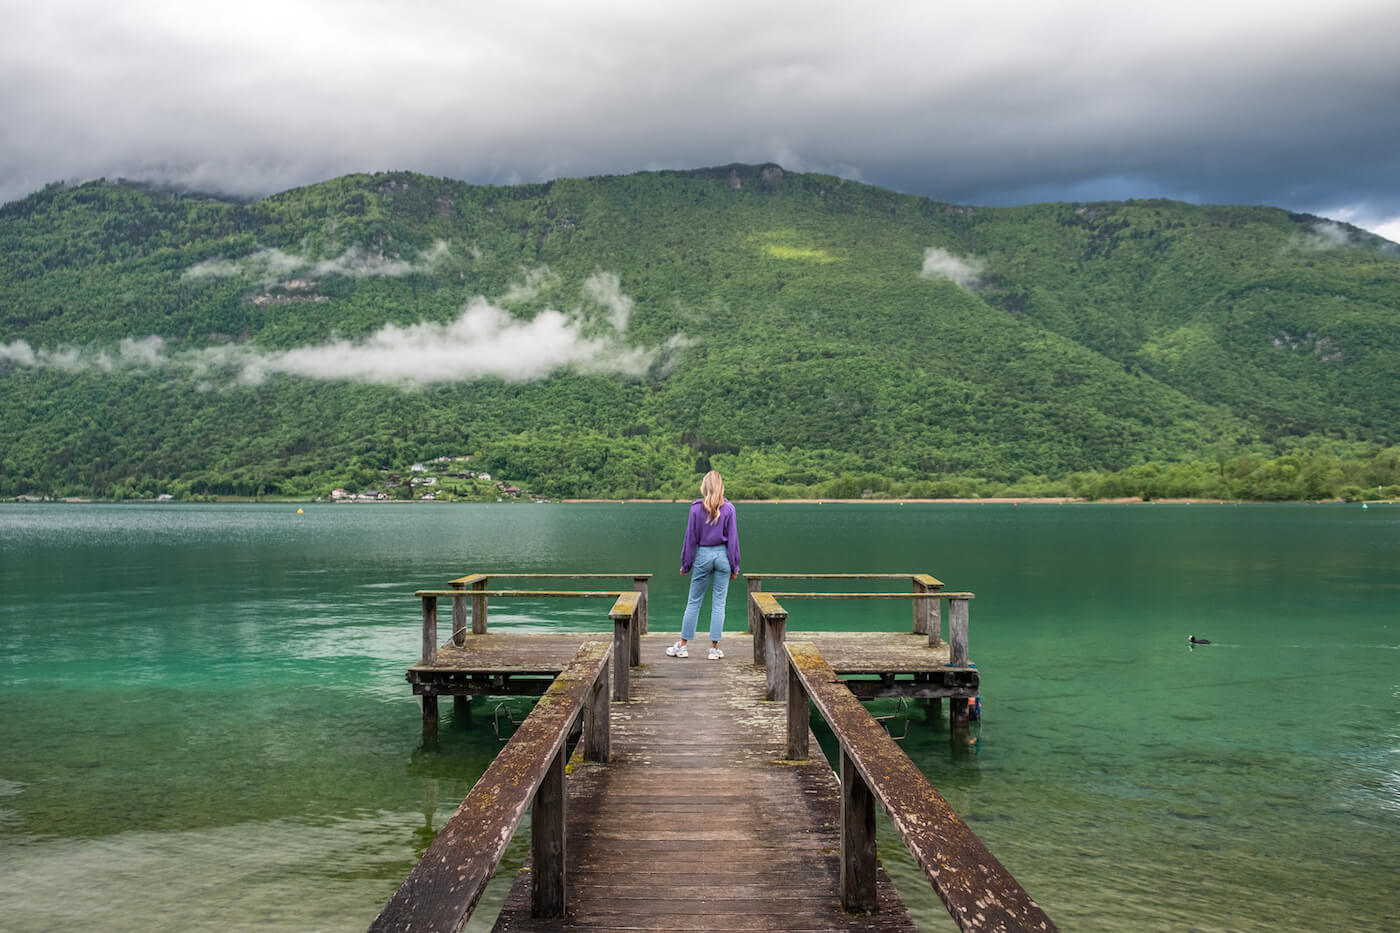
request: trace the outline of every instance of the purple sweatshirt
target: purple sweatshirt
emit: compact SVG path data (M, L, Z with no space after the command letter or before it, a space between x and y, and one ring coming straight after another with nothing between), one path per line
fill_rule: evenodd
M734 506L726 499L720 507L718 520L710 525L702 499L696 499L691 507L682 552L681 573L689 573L693 565L697 549L702 546L726 545L731 572L737 574L740 567L740 552Z

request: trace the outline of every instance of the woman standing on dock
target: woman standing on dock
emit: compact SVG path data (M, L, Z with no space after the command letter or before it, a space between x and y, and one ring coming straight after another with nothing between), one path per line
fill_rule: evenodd
M739 574L740 554L734 506L725 498L723 481L719 472L712 470L703 477L700 497L691 506L683 546L680 573L684 575L693 571L680 639L665 651L670 657L688 658L687 642L694 637L707 583L711 589L710 660L718 660L724 656L719 644L722 636L728 583Z

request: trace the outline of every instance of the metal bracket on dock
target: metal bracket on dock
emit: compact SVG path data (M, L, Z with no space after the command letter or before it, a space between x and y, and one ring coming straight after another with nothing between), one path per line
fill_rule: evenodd
M499 703L494 707L492 723L494 732L498 740L503 743L507 742L514 733L519 724L512 716L509 708L504 701ZM502 712L504 712L506 720L512 727L511 734L503 737L501 733L500 722Z
M907 699L902 696L896 698L895 713L883 716L871 716L884 727L890 738L897 742L902 741L908 736L909 720ZM890 726L890 720L903 719L903 729L899 735L895 735Z

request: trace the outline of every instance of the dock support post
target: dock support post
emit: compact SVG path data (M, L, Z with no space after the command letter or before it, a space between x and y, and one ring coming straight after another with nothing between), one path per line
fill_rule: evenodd
M840 756L841 778L841 856L840 883L842 908L851 913L875 913L878 907L876 884L876 833L874 796L843 747Z
M472 632L476 635L486 634L488 630L488 623L487 596L475 594L472 597ZM471 584L472 589L478 591L485 591L489 582L489 578L483 578Z
M752 598L752 594L762 591L762 577L746 577L747 593L746 601L747 605L747 632L752 635L759 631L758 627L761 617ZM755 663L759 663L757 658Z
M950 665L956 667L967 667L969 659L968 648L969 626L969 600L964 598L950 598L949 603L949 625Z
M929 634L929 614L930 604L938 601L926 599L914 598L913 603L913 634ZM913 580L913 593L922 594L929 591L929 586L916 576Z
M621 702L627 701L630 687L630 662L632 655L632 643L631 630L635 623L635 616L625 616L614 619L614 631L612 661L612 699Z
M584 760L605 763L610 759L610 704L609 669L613 661L609 660L603 666L589 693L584 715L584 727L583 754Z
M638 590L637 606L628 624L629 642L627 664L632 667L640 666L641 660L640 646L645 616L645 594L644 590Z
M644 597L641 590L617 594L617 600L608 613L614 624L613 641L610 658L613 685L612 696L613 701L625 701L629 699L630 667L640 664L640 643L639 636L640 618Z
M809 733L810 725L809 696L797 672L789 662L787 666L788 689L787 696L787 738L786 759L792 761L808 760L810 753Z
M565 886L565 771L567 747L563 744L557 752L546 771L534 798L531 821L533 867L532 884L532 916L539 918L558 918L564 915L566 893Z
M465 645L466 625L466 603L465 584L453 580L449 585L455 590L463 591L462 595L452 597L452 643L460 648Z
M789 661L784 647L787 613L772 595L753 590L749 596L751 611L757 614L759 625L753 639L755 647L755 663L764 666L766 675L766 687L765 698L770 700L783 699L787 696Z
M919 598L919 594L935 594L942 591L944 583L927 574L917 574L912 577L913 589L915 596L913 610L913 633L918 634L927 634L930 647L938 647L941 643L941 628L940 613L941 599L931 598Z
M942 607L943 599L924 599L928 606L926 613L926 622L929 648L936 648L942 646Z
M465 695L457 694L453 696L453 711L454 723L460 726L462 724L470 721L471 711L471 697Z
M789 682L788 673L789 666L786 653L784 649L786 616L765 616L763 625L765 641L767 691L766 697L770 700L786 699Z
M426 666L436 663L437 645L437 596L423 596L422 601L422 626L421 663ZM436 694L426 692L427 687L421 697L422 709L422 730L425 737L435 737L437 733L439 715L438 710L438 699Z
M648 634L648 612L647 608L649 587L649 577L634 577L634 591L640 592L639 606L640 626L638 631L639 635ZM639 655L634 663L640 663ZM640 639L638 639L638 653L640 645Z
M758 606L755 594L761 592L762 578L746 578L748 586L748 630L752 635L754 665L765 665L765 638L764 617Z
M949 699L949 732L950 748L955 759L965 758L969 754L970 722L968 699L963 697L954 697Z
M431 665L435 663L437 650L437 596L423 596L422 601L422 630L421 663L425 665Z
M950 726L956 729L960 728L966 730L969 724L968 697L951 697L949 703L949 716Z
M422 730L425 737L436 736L438 727L438 697L434 694L424 693L421 698L422 708Z

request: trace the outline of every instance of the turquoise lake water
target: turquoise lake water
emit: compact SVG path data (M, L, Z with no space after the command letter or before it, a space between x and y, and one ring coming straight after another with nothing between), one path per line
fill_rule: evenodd
M468 572L652 572L651 629L677 629L686 580L676 570L687 504L309 505L107 505L0 504L0 925L4 930L363 930L499 748L489 704L465 724L445 722L436 748L423 747L419 710L403 678L419 649L419 606L412 593ZM959 748L915 710L903 747L1063 930L1400 930L1400 506L740 504L744 567L756 571L930 571L952 589L973 591L970 646L983 678L984 718L975 748ZM908 603L791 603L790 629L908 629ZM492 628L603 630L605 601L520 602L492 605ZM923 927L952 929L941 907L888 831L879 851ZM729 629L743 627L742 585L730 595ZM521 718L529 705L514 699L500 712ZM505 866L518 865L525 843L517 838ZM1210 648L1188 648L1188 633L1212 639Z

